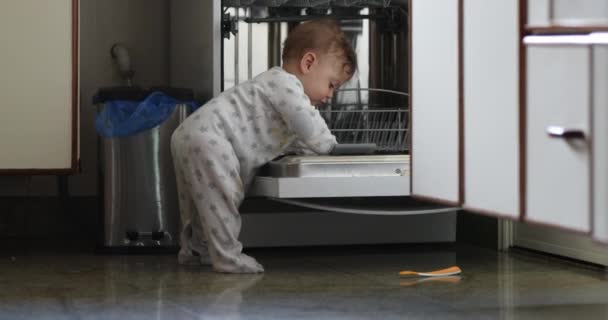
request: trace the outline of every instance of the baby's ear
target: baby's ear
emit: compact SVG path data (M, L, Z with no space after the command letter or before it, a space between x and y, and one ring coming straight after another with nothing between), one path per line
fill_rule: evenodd
M305 74L309 72L316 61L317 57L315 53L311 51L307 51L302 57L300 63L300 68L303 74L304 72Z

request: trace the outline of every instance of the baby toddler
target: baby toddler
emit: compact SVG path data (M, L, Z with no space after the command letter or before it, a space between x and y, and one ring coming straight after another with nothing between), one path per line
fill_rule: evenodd
M316 107L331 99L335 89L351 78L356 69L356 56L348 40L335 21L322 19L299 24L288 36L284 45L282 67L275 67L222 93L204 105L186 119L173 134L171 144L177 180L181 218L180 251L177 258L181 264L211 264L215 271L233 273L257 273L265 270L254 258L242 253L242 245L238 238L241 227L241 219L238 209L258 169L288 149L315 154L328 154L337 143Z

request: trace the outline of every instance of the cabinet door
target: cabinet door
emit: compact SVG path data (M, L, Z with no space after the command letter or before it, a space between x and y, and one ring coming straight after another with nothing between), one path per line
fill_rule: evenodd
M604 0L578 0L574 1L570 0L553 0L553 20L554 24L562 25L581 26L608 25L608 1Z
M608 244L608 195L608 163L608 89L608 51L608 45L597 45L593 47L593 116L593 177L594 210L593 229L593 235L595 239Z
M552 39L552 37L527 37L527 141L526 153L527 173L527 208L525 220L585 232L590 230L590 116L590 49L589 45L565 44L542 44L534 43L534 39Z
M77 30L78 2L74 0L56 0L50 1L28 0L1 0L0 5L0 40L2 47L0 54L0 148L0 173L38 173L69 172L77 166L77 129L78 123Z
M490 214L514 217L519 217L519 43L520 39L519 22L519 9L517 1L490 0L464 0L463 28L464 32L464 100L464 205L465 209L485 212Z
M459 140L458 107L459 91L458 84L459 61L458 46L459 40L458 1L446 0L410 0L411 12L410 30L411 40L411 97L412 123L412 192L414 196L429 198L451 203L459 203Z
M527 0L528 18L527 25L533 27L561 26L576 27L603 27L608 26L608 1L602 0Z

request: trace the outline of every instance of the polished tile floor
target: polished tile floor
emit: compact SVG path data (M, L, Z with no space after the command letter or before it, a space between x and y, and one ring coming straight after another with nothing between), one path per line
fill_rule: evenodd
M603 270L525 251L505 253L470 246L450 244L276 249L259 249L249 251L265 265L267 272L262 275L225 275L212 272L209 267L179 267L173 255L100 255L69 252L14 252L0 256L0 319L378 319L608 319L608 283ZM459 276L431 279L399 278L397 272L404 269L430 270L458 264L464 272Z

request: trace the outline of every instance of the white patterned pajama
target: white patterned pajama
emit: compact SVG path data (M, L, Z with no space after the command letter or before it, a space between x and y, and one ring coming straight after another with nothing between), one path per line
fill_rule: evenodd
M275 67L246 82L224 92L200 108L186 119L173 134L171 143L180 201L181 226L179 262L185 264L197 263L212 264L215 271L235 273L249 273L264 272L263 267L254 259L242 253L242 245L238 239L241 227L241 219L238 209L259 167L283 153L287 148L295 146L319 154L328 154L337 143L325 122L304 92L300 80L279 67Z

